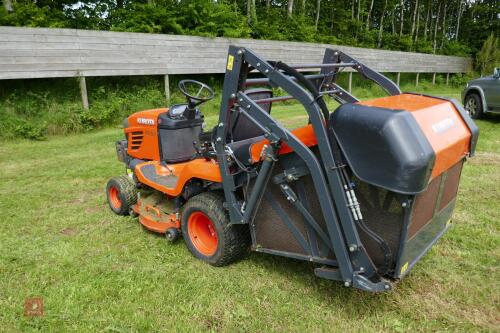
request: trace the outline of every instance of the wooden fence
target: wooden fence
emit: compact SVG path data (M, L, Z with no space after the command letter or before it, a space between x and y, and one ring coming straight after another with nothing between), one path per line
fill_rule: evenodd
M4 27L0 27L0 79L57 78L62 77L81 77L80 81L84 106L88 107L86 92L85 76L92 76L165 75L166 95L168 96L168 74L212 74L224 72L228 46L232 44L247 47L269 59L280 60L291 64L321 62L325 48L329 47L340 50L378 71L398 73L406 72L417 73L417 85L419 73L435 73L446 73L448 79L449 73L467 72L471 66L471 60L467 58L361 48L333 45L279 41L221 38L210 38L189 36L62 29Z

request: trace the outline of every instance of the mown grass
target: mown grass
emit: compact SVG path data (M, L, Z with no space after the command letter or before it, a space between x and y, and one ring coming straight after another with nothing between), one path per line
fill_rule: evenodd
M339 283L316 278L309 263L268 255L253 253L245 260L224 268L214 268L192 258L182 241L169 245L163 237L147 232L133 218L116 216L107 207L104 190L107 178L124 173L123 165L115 158L114 141L122 137L121 129L115 128L75 135L54 137L42 142L22 141L3 143L0 147L0 207L3 219L0 229L0 331L83 332L208 331L241 332L335 331L359 332L500 331L499 243L500 215L500 117L489 117L478 122L481 132L477 155L465 165L453 227L391 293L373 294L345 288ZM44 297L45 313L43 317L24 317L23 310L24 299L36 296ZM273 109L284 122L300 115L296 106Z

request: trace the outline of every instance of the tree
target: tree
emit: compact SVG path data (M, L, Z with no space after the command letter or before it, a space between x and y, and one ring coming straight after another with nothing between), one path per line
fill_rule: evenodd
M316 10L315 27L315 31L319 30L318 29L318 25L320 16L321 4L321 0L317 0L316 5Z
M413 37L415 32L416 20L419 5L419 1L417 0L415 2L415 4L412 17L412 24L411 35L413 39Z
M13 12L12 0L3 0L3 4L6 11L9 12Z
M370 19L372 11L373 10L374 0L371 0L370 7L369 5L369 10L367 15L366 26L366 30L368 30L370 25Z
M420 6L418 6L417 9L417 17L416 21L415 36L414 43L416 44L418 39L420 23Z
M388 0L385 0L384 4L383 9L381 12L380 24L378 38L378 47L380 48L382 44L382 40L383 28L384 18Z
M291 18L293 14L294 0L288 0L287 11L287 17L290 18Z
M434 26L433 45L433 53L436 53L437 43L437 39L438 27L440 18L441 8L441 3L439 3L438 6L438 11L436 17Z
M431 0L428 0L427 8L427 12L425 21L424 30L424 39L427 40L428 26L430 16L431 12L431 9L432 5Z
M403 33L404 19L404 1L402 0L400 0L400 27L399 36L401 37Z
M247 0L247 21L249 25L254 25L257 23L257 19L256 8L255 0Z
M362 0L358 0L357 2L358 4L357 11L357 15L356 17L358 22L360 21L361 5Z
M494 67L500 67L500 50L499 48L498 37L491 33L484 43L480 51L477 56L477 62L480 69L481 75L487 74L491 74Z
M440 49L442 49L446 35L447 30L446 26L447 10L447 2L445 2L444 5L443 17L442 22L442 36L441 40Z
M461 17L465 8L465 3L464 5L463 0L457 0L459 1L457 15L457 21L455 33L455 40L458 40L459 31L460 27L460 23Z

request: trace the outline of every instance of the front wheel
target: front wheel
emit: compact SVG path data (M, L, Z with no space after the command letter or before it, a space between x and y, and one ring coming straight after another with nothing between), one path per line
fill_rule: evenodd
M119 215L128 215L132 207L137 201L137 190L132 180L127 176L117 176L119 177L114 177L109 180L106 187L106 191L108 203L112 211Z
M482 103L480 98L478 94L475 93L471 93L465 98L464 105L471 118L475 119L479 119L482 115Z
M206 192L190 198L183 208L181 226L184 239L189 250L195 257L214 266L222 266L227 265L241 258L248 252L250 241L248 225L234 225L230 223L229 218L223 204L223 198L216 193Z

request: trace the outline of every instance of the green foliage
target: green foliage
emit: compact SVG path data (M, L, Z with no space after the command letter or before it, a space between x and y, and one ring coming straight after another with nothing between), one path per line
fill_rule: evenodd
M500 34L500 20L497 15L500 13L498 0L482 0L480 1L468 1L467 11L464 13L459 34L459 40L469 47L471 48L472 54L476 54L482 47L486 39L493 33L498 37Z
M67 26L66 19L63 12L59 10L55 10L48 7L39 7L30 1L20 1L15 3L15 10L11 13L7 13L3 7L0 8L0 25L9 26L18 26L41 27L63 28Z
M0 8L0 25L55 27L174 34L186 34L213 37L251 38L329 43L367 47L377 47L380 22L385 17L382 33L381 47L385 49L464 56L477 53L490 33L500 33L500 21L496 17L498 11L495 0L468 1L460 0L449 2L443 0L421 1L417 15L419 19L418 38L412 35L414 0L403 0L403 31L399 34L400 20L400 0L390 0L384 12L384 1L375 1L367 24L370 1L322 0L317 30L315 26L316 10L316 1L296 0L291 18L286 13L288 0L272 0L266 5L267 1L243 0L82 0L16 0L13 13L7 13L4 8ZM441 13L438 29L434 30L438 12ZM442 21L445 4L447 9L446 22ZM427 12L432 13L427 21ZM457 25L461 18L460 30Z
M446 55L461 56L469 56L472 52L471 48L466 45L466 44L455 41L451 40L453 41L445 41L443 44L442 53ZM431 44L429 47L432 48Z
M314 28L309 19L302 16L296 16L288 19L283 11L275 9L271 9L266 15L262 17L254 28L252 37L261 39L280 40L286 40L310 42L317 41L318 37L315 33Z
M44 84L45 80L39 82L27 84L19 81L11 83L12 87L3 84L4 95L0 100L0 139L12 139L23 138L40 140L49 135L67 134L92 130L98 128L120 124L123 119L132 113L144 109L159 107L164 107L166 103L159 80L148 78L120 78L116 79L89 79L88 83L91 88L93 84L97 87L89 91L91 106L89 110L83 110L77 89L78 84L75 80L69 79L52 80L53 85L49 86ZM66 89L74 86L74 90Z
M492 33L486 40L483 45L480 51L477 55L477 61L481 71L481 74L491 75L495 67L500 67L500 50L499 46L498 37Z
M168 103L164 97L163 84L158 77L87 78L88 91L90 102L90 110L83 110L81 103L77 80L73 79L22 80L0 81L0 140L13 140L21 138L39 140L55 135L63 135L87 131L107 127L119 126L124 118L135 112L146 109L162 107L185 102L185 97L177 91L177 83L185 76L176 76L171 79L171 99ZM216 93L215 98L202 106L203 113L207 116L209 126L214 125L219 112L223 76L194 75L190 77L206 83L213 87ZM354 95L363 99L384 96L382 89L370 81L362 79L356 73L353 77ZM431 77L421 76L419 88L414 87L415 78L413 74L402 74L401 79L404 91L419 91L424 92L435 91L437 87L441 91L450 91L443 86L431 86ZM465 75L451 75L450 85L457 88L462 87L472 77ZM348 83L348 76L344 73L339 76L338 83L345 88ZM275 96L286 95L284 91L276 89ZM437 83L444 84L444 77L438 76ZM284 105L297 104L293 101L287 101ZM276 104L275 110L282 108L282 104ZM391 79L395 80L394 75L388 75Z
M464 87L467 82L473 79L478 77L478 74L472 73L458 73L460 74L455 74L450 77L450 85L454 87Z

